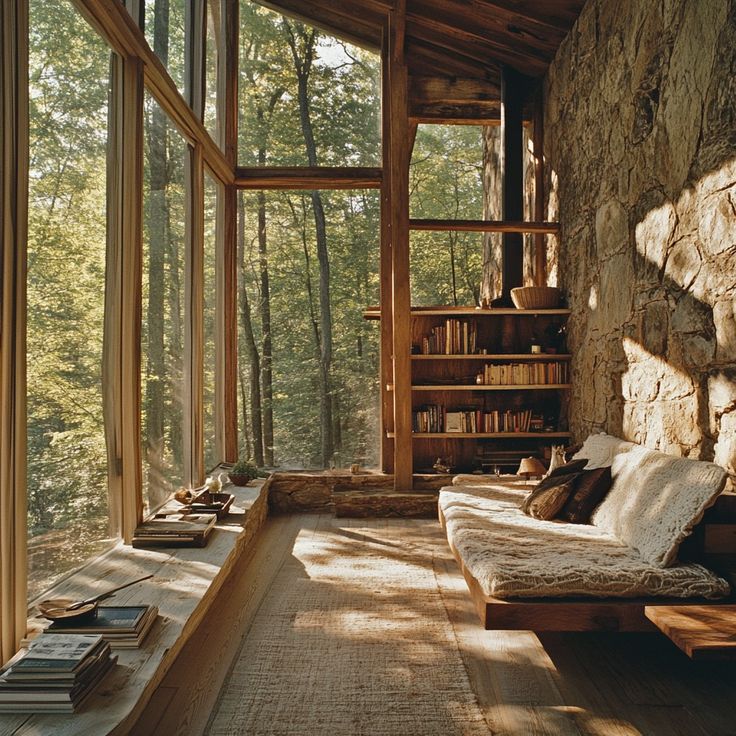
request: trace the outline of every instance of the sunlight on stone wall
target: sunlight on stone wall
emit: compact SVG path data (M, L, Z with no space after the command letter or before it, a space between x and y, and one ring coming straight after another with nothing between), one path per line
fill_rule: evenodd
M558 212L561 224L560 281L573 309L568 334L574 357L570 423L577 439L600 429L676 454L714 459L736 474L736 74L736 0L677 0L665 4L631 0L615 3L591 0L563 44L546 78L545 150L548 158L549 218Z

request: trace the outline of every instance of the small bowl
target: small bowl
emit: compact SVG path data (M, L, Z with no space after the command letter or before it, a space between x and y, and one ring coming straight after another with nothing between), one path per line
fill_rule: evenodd
M51 599L40 602L37 607L40 613L43 617L55 622L64 623L73 623L77 624L92 620L96 617L98 603L89 603L72 610L64 610L69 606L73 605L76 601L72 599L63 599Z

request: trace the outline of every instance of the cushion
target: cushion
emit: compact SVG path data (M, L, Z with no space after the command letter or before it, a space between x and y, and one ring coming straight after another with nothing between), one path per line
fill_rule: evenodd
M592 516L592 523L638 551L643 558L652 564L664 567L674 563L680 542L688 535L701 518L706 508L712 504L725 486L727 475L723 469L712 463L676 457L642 447L637 446L627 452L616 456L612 466L613 484L608 494Z
M612 482L611 467L582 471L576 480L574 488L561 510L557 515L557 518L576 524L588 524L592 513L595 509L604 499L611 487Z
M625 452L636 446L635 444L604 433L589 435L578 452L573 455L572 460L584 458L588 459L585 469L590 470L603 467L611 467L615 455Z
M526 514L540 520L551 520L559 513L572 491L578 474L572 473L571 474L556 476L542 480L522 503L521 510Z
M583 459L572 460L564 464L559 466L548 473L545 477L549 478L561 475L565 475L571 473L581 472L588 462L587 458L581 458Z

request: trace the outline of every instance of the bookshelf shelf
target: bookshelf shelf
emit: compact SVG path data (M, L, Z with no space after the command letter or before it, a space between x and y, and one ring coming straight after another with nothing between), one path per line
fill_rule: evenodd
M559 390L567 389L571 388L571 384L534 384L502 385L468 384L462 384L426 385L412 385L412 391L514 391Z
M546 439L550 439L571 438L571 432L510 432L488 433L446 432L438 432L426 433L414 432L411 436L415 439L533 439L537 440ZM394 433L390 432L386 434L390 438L394 438Z
M479 361L500 360L529 361L569 361L572 357L570 353L562 354L547 354L515 353L511 354L507 353L494 353L492 354L415 354L410 357L414 361L447 360L475 360Z

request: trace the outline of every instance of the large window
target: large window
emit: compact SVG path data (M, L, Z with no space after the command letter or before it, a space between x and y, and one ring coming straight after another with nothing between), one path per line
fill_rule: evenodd
M218 68L219 58L222 52L221 25L221 0L207 0L206 7L206 44L205 48L206 58L205 71L204 120L205 126L213 139L218 140L218 112L217 108L218 94Z
M110 51L67 0L30 0L30 171L29 204L27 359L28 382L28 484L29 596L32 600L62 576L110 544L107 486L107 464L103 420L101 376L105 279L106 228L106 163Z
M186 481L184 442L185 380L184 359L185 301L185 270L186 256L185 219L186 203L184 176L187 153L187 144L154 99L147 94L145 101L144 209L142 364L142 434L144 466L143 481L145 507L150 511L161 505L172 491Z
M326 35L316 29L280 15L248 0L242 0L240 5L239 162L242 166L291 165L380 166L380 61L378 56Z
M218 185L209 175L205 175L204 184L204 193L205 209L204 214L203 297L204 314L203 323L203 398L204 420L203 428L204 466L207 472L223 459L217 456L215 440L215 387L216 357L217 281L216 275L217 261L216 233L218 202Z
M145 0L145 35L150 47L162 62L180 91L184 92L185 48L185 0Z
M355 462L374 467L378 462L379 393L378 388L378 331L361 317L365 306L378 303L379 281L379 194L373 190L358 191L241 193L238 237L241 443L242 454L262 464L302 468L345 467Z

